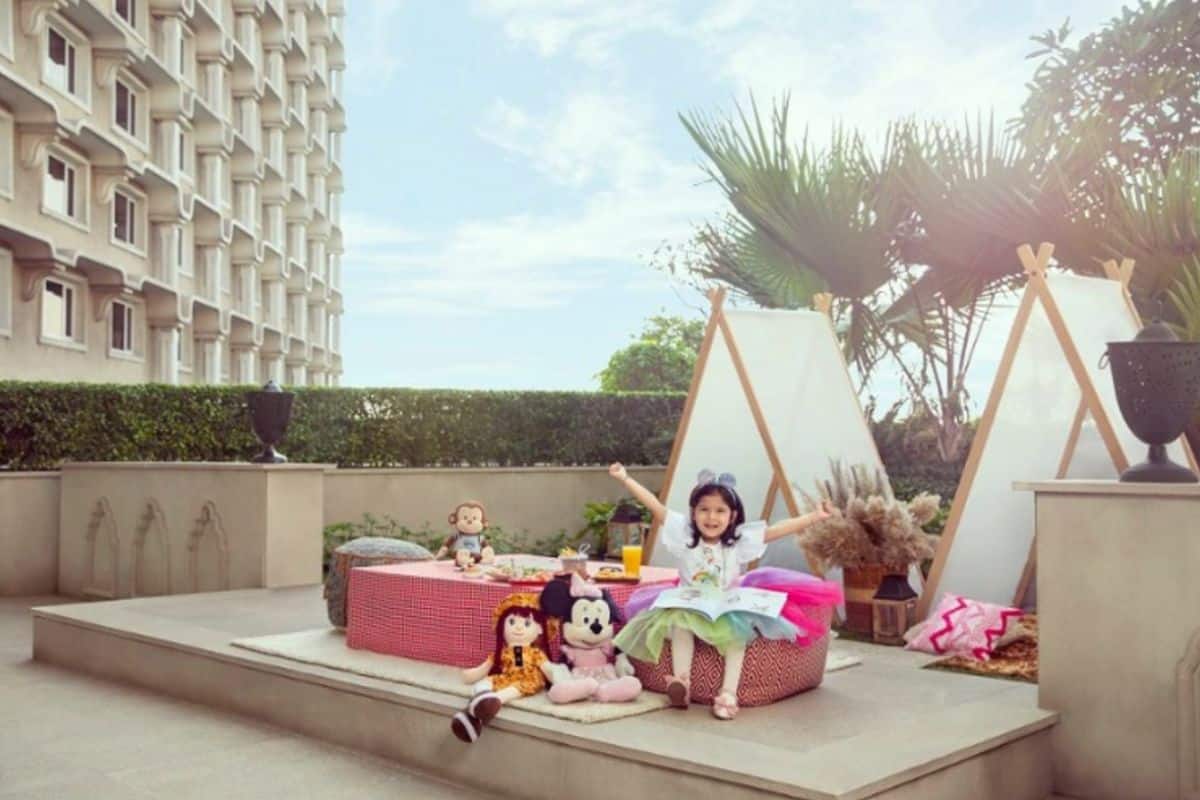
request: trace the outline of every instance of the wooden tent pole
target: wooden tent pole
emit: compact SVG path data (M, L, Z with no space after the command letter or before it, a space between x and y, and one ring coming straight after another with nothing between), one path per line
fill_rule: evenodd
M726 291L721 287L709 291L707 296L710 302L710 312L701 346L694 366L692 378L676 435L674 439L663 484L659 492L660 502L666 503L674 478L682 448L703 375L723 313L723 307ZM647 534L643 550L643 563L649 563L655 545L660 522L655 521Z
M952 547L953 542L997 414L1018 348L1036 300L1036 295L1027 284L997 369L997 375L971 446L937 549L932 567L919 600L917 616L920 620L927 617ZM1021 250L1028 250L1032 260L1025 266L1027 274L1032 268L1044 268L1053 252L1052 246L1043 244L1035 260L1029 245L1023 245Z
M782 493L790 513L794 516L800 516L800 508L782 465L780 457L753 388L736 340L726 317L722 314L719 324L745 396L749 404L756 426L772 467L775 482ZM805 552L805 559L814 575L823 575L821 571L817 569Z
M1068 329L1043 273L1038 273L1031 276L1030 282L1040 299L1045 312L1091 415L1100 433L1114 465L1119 473L1128 468L1128 460L1121 446L1111 421L1102 404L1081 357Z

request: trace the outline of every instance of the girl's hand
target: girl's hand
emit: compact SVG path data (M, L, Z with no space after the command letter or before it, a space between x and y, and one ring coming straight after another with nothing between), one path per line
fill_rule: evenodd
M817 521L827 519L833 516L834 508L830 501L823 499L813 513L814 521Z
M620 462L614 462L608 469L609 474L614 478L623 482L628 476L626 468Z

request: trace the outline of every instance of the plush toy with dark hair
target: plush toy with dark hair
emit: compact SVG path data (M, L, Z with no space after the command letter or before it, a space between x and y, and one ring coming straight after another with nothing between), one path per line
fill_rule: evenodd
M546 615L560 620L562 663L547 662L541 668L552 685L547 696L554 703L570 703L589 699L601 702L629 702L640 696L642 687L626 655L617 652L613 644L616 625L622 622L620 610L610 593L572 573L571 581L553 580L543 590L540 597L540 607Z

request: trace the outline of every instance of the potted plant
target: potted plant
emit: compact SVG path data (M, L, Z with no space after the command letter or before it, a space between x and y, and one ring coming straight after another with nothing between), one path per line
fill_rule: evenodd
M859 465L847 467L837 461L830 461L830 478L817 482L815 496L800 490L806 506L812 511L824 499L833 507L832 515L809 526L800 536L801 544L810 559L823 568L842 567L846 598L846 628L856 633L870 634L872 630L872 599L886 576L899 576L905 581L910 566L933 556L933 539L922 527L937 516L940 504L939 495L922 493L905 502L895 497L882 470Z

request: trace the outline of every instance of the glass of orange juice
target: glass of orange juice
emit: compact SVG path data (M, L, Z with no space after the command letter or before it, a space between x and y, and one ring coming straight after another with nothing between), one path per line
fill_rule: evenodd
M632 577L638 577L640 574L640 570L643 554L642 544L635 545L624 545L622 548L622 557L624 570L626 574Z

